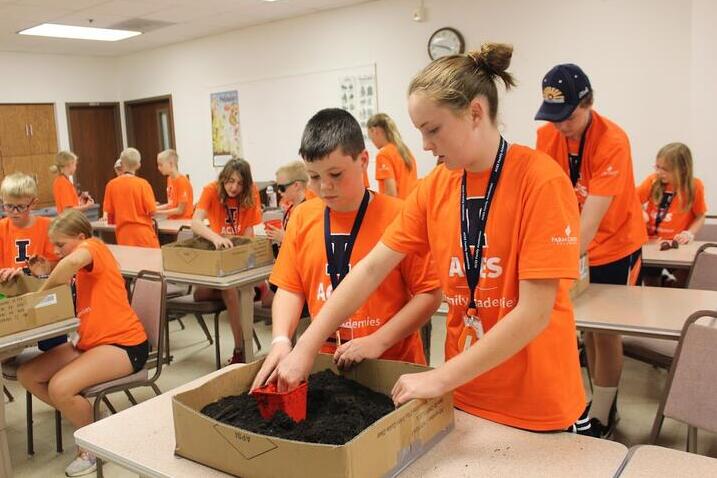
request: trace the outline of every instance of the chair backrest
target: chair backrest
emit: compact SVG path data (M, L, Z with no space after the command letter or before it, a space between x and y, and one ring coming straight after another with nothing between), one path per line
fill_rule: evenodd
M705 223L700 229L695 236L694 240L699 241L717 241L717 223Z
M663 415L683 422L691 426L717 433L717 407L714 402L717 395L717 369L714 365L717 360L717 328L713 325L717 315L716 311L700 311L691 315L685 323L680 340L667 382L665 395L658 411L658 418ZM711 318L710 323L697 323L698 319Z
M687 282L687 288L691 289L712 290L717 290L717 243L706 243L699 248L694 259ZM710 251L709 249L716 249Z
M165 309L166 283L163 276L159 273L151 271L141 270L135 280L131 297L131 306L138 316L144 327L152 350L161 351L164 345L164 334L166 329L164 325L165 317Z
M177 236L176 241L179 242L193 238L194 234L190 226L181 226L177 233Z

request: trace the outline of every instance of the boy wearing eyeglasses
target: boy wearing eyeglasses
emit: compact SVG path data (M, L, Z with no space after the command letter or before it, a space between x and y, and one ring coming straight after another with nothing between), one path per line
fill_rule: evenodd
M37 201L38 188L34 178L22 173L14 173L5 177L0 185L0 196L5 217L0 220L0 282L5 282L14 277L24 273L40 277L47 277L58 261L48 234L51 218L31 215L31 211ZM42 351L47 350L66 341L66 335L41 341L38 345Z

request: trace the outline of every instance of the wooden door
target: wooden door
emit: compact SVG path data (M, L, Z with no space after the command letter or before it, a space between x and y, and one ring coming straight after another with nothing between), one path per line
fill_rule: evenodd
M27 111L25 105L0 105L0 149L4 157L30 155L30 139L29 124L27 120Z
M119 104L69 104L67 108L68 124L71 148L79 158L75 181L81 191L88 191L95 201L101 204L107 182L115 177L114 170L114 164L122 149Z
M139 150L142 158L142 165L137 175L148 180L152 187L157 201L166 202L166 178L160 174L157 168L156 155L166 148L174 148L174 136L171 97L163 97L163 98L133 101L126 104L126 113L128 145Z
M34 155L41 154L55 153L58 151L57 142L57 137L55 123L55 116L54 105L50 104L39 104L35 105L26 105L26 115L29 127L30 139L30 154Z

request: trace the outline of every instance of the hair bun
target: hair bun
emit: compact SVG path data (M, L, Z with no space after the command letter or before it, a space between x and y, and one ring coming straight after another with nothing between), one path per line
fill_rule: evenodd
M472 50L467 53L476 63L480 67L486 70L490 73L501 76L509 68L511 61L513 49L512 45L497 43L484 43L479 50Z

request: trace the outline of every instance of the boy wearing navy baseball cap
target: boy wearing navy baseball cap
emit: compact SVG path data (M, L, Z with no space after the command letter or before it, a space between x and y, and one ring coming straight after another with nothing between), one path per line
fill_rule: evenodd
M544 77L541 84L543 101L534 119L549 122L538 129L536 149L545 152L561 165L572 181L581 213L580 252L589 256L590 283L636 285L641 266L641 247L647 240L641 208L635 187L629 139L624 131L616 124L593 110L593 89L587 76L581 68L574 64L559 64L551 69ZM622 369L622 341L619 335L585 333L585 345L593 382L593 398L590 411L592 429L601 437L608 438L613 432L618 421L616 401L618 386Z

